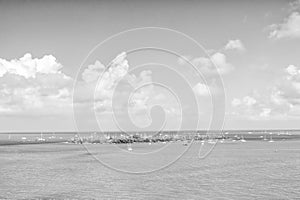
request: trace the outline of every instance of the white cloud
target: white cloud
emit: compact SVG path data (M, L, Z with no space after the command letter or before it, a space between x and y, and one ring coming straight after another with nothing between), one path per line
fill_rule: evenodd
M178 64L180 65L184 65L188 64L187 60L188 61L198 68L200 72L206 75L217 75L215 74L223 75L228 73L234 69L233 65L227 61L227 59L226 55L222 52L213 50L206 51L209 55L210 56L193 57L189 55L187 55L183 56L178 59ZM244 51L245 49L244 45L243 44L240 40L236 39L237 40L229 40L225 47L222 47L221 50L235 50Z
M272 111L272 110L267 107L266 108L265 102L260 98L259 100L258 98L251 95L248 95L241 98L234 98L231 102L231 103L233 110L233 114L238 115L238 116L250 119L266 118L269 117Z
M72 81L73 80L61 71L62 65L58 63L55 57L51 55L47 55L41 58L32 58L31 54L26 54L19 59L15 59L8 61L4 59L0 59L0 92L1 114L7 114L42 115L65 112L61 108L67 109L71 107L71 96L70 92Z
M280 82L275 86L269 90L265 91L260 95L257 93L253 95L249 95L242 98L241 99L235 98L232 100L231 104L235 114L246 117L254 119L259 119L259 117L269 118L276 117L280 117L286 119L287 117L291 117L300 116L300 67L289 65L284 70L285 73Z
M38 73L44 74L59 73L62 66L61 64L57 62L55 57L51 55L46 55L42 58L35 58L33 59L31 54L28 53L19 59L14 59L10 61L5 60L0 58L0 77L2 77L6 74L14 74L25 77L26 78L35 78Z
M257 102L258 101L254 98L250 96L247 96L243 98L243 101L246 106L252 106L256 104Z
M133 74L129 74L129 64L126 53L124 52L116 57L110 64L107 69L97 60L94 65L90 65L83 71L82 76L83 81L79 81L76 87L74 97L74 101L82 105L87 104L92 104L95 106L88 108L95 110L98 114L102 113L123 112L128 110L123 106L127 106L129 96L131 92L140 87L142 87L135 91L129 106L137 108L142 107L142 103L146 104L147 99L154 95L152 93L152 85L148 83L152 83L151 71L142 71L137 77ZM145 84L148 86L143 86Z
M231 103L232 106L235 107L236 107L242 104L242 101L240 99L236 98L234 98Z
M101 62L95 62L102 67L89 66L87 70L84 71L83 76L84 80L90 83L90 86L96 88L95 92L95 108L97 112L102 113L104 112L109 113L113 111L112 108L116 112L127 112L127 101L129 104L130 110L134 112L144 111L148 109L148 100L156 96L153 90L152 79L152 71L146 70L141 72L137 78L134 74L129 74L129 64L126 58L127 56L125 52L123 52L116 57L111 63L109 67L106 71L102 71L103 69L102 65L98 64ZM91 84L92 81L96 81L101 72L101 78L97 83ZM93 90L89 90L93 92Z
M269 108L263 108L261 113L260 114L261 117L269 117L271 113L271 109Z
M211 58L204 57L200 57L192 59L191 61L195 66L199 67L200 71L203 73L207 74L211 74L218 73L222 75L227 73L231 71L234 68L232 64L227 61L226 55L222 53L216 52L209 57Z
M101 78L97 84L96 89L95 98L97 99L106 98L106 97L111 99L113 95L115 88L120 80L121 80L127 75L129 67L128 62L126 58L126 53L124 52L120 54L111 62L111 64L107 70L103 72Z
M285 71L287 72L289 76L288 75L288 79L290 79L300 74L300 69L297 67L293 65L288 65L290 66L286 67Z
M0 64L0 77L4 77L2 76L7 73L7 71L5 67L2 65L4 64ZM1 63L1 59L0 61Z
M284 38L300 38L300 14L297 12L293 12L285 19L283 23L279 24L274 24L268 27L272 30L271 31L269 34L269 38L279 39Z
M293 65L289 65L289 66L285 68L286 75L285 76L281 82L281 83L277 85L277 88L280 92L280 97L284 99L286 101L291 105L295 106L300 105L300 67L297 67Z
M100 78L101 73L104 71L105 67L101 62L97 60L94 65L89 65L88 68L86 68L82 74L82 79L87 82L93 82L97 80L99 78Z
M245 51L245 47L243 43L238 39L234 40L229 40L227 44L226 44L224 48L226 49L224 50L232 50Z
M85 69L81 75L82 81L79 80L76 84L74 92L74 96L73 100L76 106L84 107L84 109L90 109L100 113L112 113L112 105L114 96L117 96L126 91L115 91L120 82L125 82L127 79L129 66L128 61L126 58L126 53L124 52L116 56L116 57L106 68L101 62L97 60L94 64L90 65ZM122 97L118 97L118 98L122 99Z
M209 87L205 84L201 83L197 83L193 88L193 90L196 95L203 96L210 96L210 92Z

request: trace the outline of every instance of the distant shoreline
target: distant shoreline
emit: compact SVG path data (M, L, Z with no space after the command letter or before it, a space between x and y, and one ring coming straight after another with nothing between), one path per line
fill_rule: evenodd
M145 137L143 138L136 135L132 136L116 136L104 139L99 139L99 137L82 137L78 136L70 138L62 139L54 139L41 141L35 140L10 140L6 139L4 140L0 140L0 146L19 145L44 144L55 144L59 143L78 144L117 144L140 143L149 143L172 142L176 142L193 141L191 140L198 141L207 141L211 140L224 141L232 141L236 142L243 141L260 141L264 142L272 140L275 141L282 141L289 140L287 141L296 140L300 140L300 135L296 134L272 134L268 133L262 134L241 134L229 133L231 134L210 136L208 135L164 135Z

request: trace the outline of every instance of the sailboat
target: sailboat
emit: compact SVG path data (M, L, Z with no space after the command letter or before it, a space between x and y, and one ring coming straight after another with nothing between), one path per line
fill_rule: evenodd
M241 136L240 142L241 141L242 142L246 142L246 139L245 141L244 136Z
M274 142L273 138L272 140L272 135L270 135L270 139L269 142Z
M45 139L43 137L43 133L41 132L40 138L37 138L37 141L45 141Z
M265 134L263 140L266 141L267 139L266 135Z
M126 150L131 151L133 150L130 143L129 145L128 143L127 148L128 149Z

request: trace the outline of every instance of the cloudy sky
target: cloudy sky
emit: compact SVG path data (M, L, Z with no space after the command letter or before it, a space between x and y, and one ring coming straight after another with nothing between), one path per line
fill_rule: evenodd
M300 128L300 1L230 1L163 1L159 2L141 1L98 1L79 2L40 1L0 2L0 131L32 131L47 130L51 131L84 130L109 130L154 130L162 127L166 129L181 129L208 128L215 113L214 108L223 120L225 129L245 129ZM167 31L137 31L114 40L89 54L96 45L113 35L126 30L141 27L161 27L178 31L188 35L204 47L205 51L195 47L188 42ZM128 50L135 48L147 40L153 46L163 45L167 49L177 52L181 57L153 50L137 51L131 54ZM220 104L214 107L215 103L224 101L224 105ZM212 102L212 96L218 100Z

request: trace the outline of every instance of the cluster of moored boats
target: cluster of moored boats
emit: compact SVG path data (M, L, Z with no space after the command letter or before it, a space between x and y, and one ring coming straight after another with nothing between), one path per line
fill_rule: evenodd
M172 133L168 132L161 132L156 134L142 133L120 133L116 132L112 133L93 132L87 133L73 133L73 137L63 137L58 133L40 133L40 135L31 135L27 137L24 136L18 137L12 134L8 134L8 140L0 142L0 144L25 144L54 143L64 142L65 143L81 144L85 143L96 144L101 144L105 143L110 144L120 144L143 143L147 143L151 144L153 143L182 142L184 146L193 141L198 141L205 142L213 144L217 142L224 143L239 142L243 143L251 140L271 142L285 140L296 139L300 139L300 134L292 134L288 132L243 132L234 131L230 132L207 133L187 132ZM72 133L67 133L69 135Z
M161 134L149 136L142 136L137 134L135 135L121 135L123 134L111 136L107 135L99 135L95 133L90 136L81 136L78 134L71 138L68 142L69 143L81 144L86 143L97 144L108 143L119 144L142 143L159 143L174 142L181 141L185 144L194 141L201 141L211 143L216 143L218 140L220 143L229 142L247 142L248 139L243 135L234 135L230 136L222 135L165 135ZM261 140L272 142L274 142L271 134L268 139L265 134L264 136L258 136L255 140ZM250 137L250 141L255 139L251 138Z

